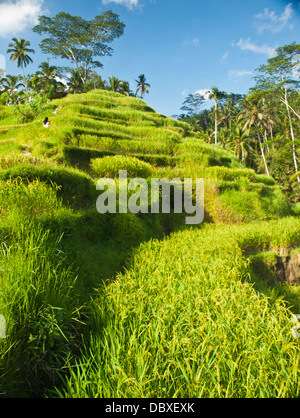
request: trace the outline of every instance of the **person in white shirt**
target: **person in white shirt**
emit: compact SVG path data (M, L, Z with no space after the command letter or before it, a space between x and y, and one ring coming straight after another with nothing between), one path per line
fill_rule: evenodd
M43 126L46 128L49 128L50 127L50 123L48 119L48 117L46 117L43 122Z

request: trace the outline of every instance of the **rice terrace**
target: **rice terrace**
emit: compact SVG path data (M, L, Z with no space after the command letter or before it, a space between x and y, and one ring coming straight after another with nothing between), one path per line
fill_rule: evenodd
M34 59L34 51L30 42L18 37L10 37L7 56L21 76L3 74L0 84L0 398L173 398L298 398L300 394L300 107L300 45L293 41L280 46L261 65L247 94L233 94L211 86L207 92L213 106L204 109L205 97L199 92L185 95L179 115L165 116L146 103L155 85L141 73L134 84L112 76L107 81L99 75L101 70L94 57L112 54L111 43L124 35L125 26L115 12L107 11L91 20L61 12L54 17L40 16L33 30L43 52L74 67L66 69L54 65L55 61L42 62L35 74L27 75Z

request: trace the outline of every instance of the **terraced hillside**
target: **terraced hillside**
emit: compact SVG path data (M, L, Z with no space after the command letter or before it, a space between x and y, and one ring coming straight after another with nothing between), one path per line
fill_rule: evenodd
M203 142L190 130L188 125L156 113L141 100L110 92L99 91L82 95L70 95L65 99L51 102L47 114L51 121L51 130L42 129L41 119L25 126L2 126L0 130L2 156L1 163L2 168L29 163L41 168L48 164L63 165L77 168L87 173L94 179L96 173L91 172L90 163L92 159L118 155L133 156L152 165L153 176L173 178L178 177L204 178L206 182L206 214L215 222L228 223L253 220L277 218L288 214L288 207L284 197L272 178L257 174L252 170L243 168L234 156L220 148L213 147Z
M274 180L242 166L232 154L203 142L189 129L189 125L158 114L142 100L100 90L50 102L45 112L29 124L18 124L12 108L0 107L0 189L1 239L0 278L1 283L0 312L6 319L7 337L0 340L0 389L3 396L124 397L244 397L299 397L299 340L292 336L292 314L300 313L300 267L297 263L300 244L300 223ZM187 228L183 214L99 214L96 209L98 177L117 176L120 169L127 169L130 177L159 178L205 178L205 223ZM50 120L50 129L44 129L41 122L46 115Z

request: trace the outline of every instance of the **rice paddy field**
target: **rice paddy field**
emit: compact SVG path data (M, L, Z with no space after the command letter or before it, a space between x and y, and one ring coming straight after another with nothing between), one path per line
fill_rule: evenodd
M298 398L300 394L300 340L293 333L293 315L300 314L300 226L299 211L290 205L274 180L241 165L235 156L221 148L204 143L185 123L158 114L142 100L99 90L51 101L44 113L28 124L20 124L12 108L0 106L0 313L6 319L6 338L0 338L0 397L108 398ZM157 178L205 178L204 223L187 227L184 214L109 213L101 215L96 211L97 179L104 177L118 177L119 170L128 170L128 177ZM42 119L49 117L50 129L43 128Z

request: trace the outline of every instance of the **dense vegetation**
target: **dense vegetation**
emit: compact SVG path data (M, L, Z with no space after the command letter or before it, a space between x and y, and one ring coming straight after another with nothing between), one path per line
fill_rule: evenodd
M128 82L111 77L105 82L93 69L103 65L95 58L112 54L111 42L123 34L124 25L116 14L109 11L89 21L62 12L51 18L42 15L33 31L45 36L40 45L43 52L69 61L74 67L62 69L43 62L35 74L26 75L24 69L32 62L30 41L13 38L7 51L22 73L21 77L8 75L0 80L0 313L6 319L6 338L0 338L0 394L4 397L249 397L300 397L299 341L292 332L292 315L300 313L300 216L298 159L299 153L299 46L295 43L277 49L277 55L260 67L255 86L247 95L228 94L213 86L208 93L214 104L212 110L201 110L204 97L192 93L185 99L180 117L170 118L158 114L142 100L151 87L142 73L136 81L135 98ZM205 179L205 212L203 224L187 227L184 213L123 213L99 213L95 206L100 193L96 185L99 177L115 178L117 193L121 187L118 176L120 170L127 170L128 178L142 177L150 184L151 179ZM197 197L194 183L192 194L194 204ZM50 126L44 127L44 119L49 118Z
M274 179L244 166L235 155L219 146L207 145L187 123L159 115L142 100L102 89L79 95L69 94L66 98L49 101L41 114L28 123L20 124L12 106L2 106L0 134L1 285L0 312L7 320L7 337L0 340L0 389L2 396L96 397L299 397L299 341L292 336L292 315L300 312L299 286L280 279L277 273L277 258L299 253L300 239L299 206L291 204ZM127 169L132 177L141 175L146 178L205 177L205 223L187 228L182 214L99 214L96 210L96 181L106 173L116 176L118 169ZM45 116L49 116L50 128L45 129L42 122Z
M260 66L255 77L255 86L245 95L222 92L216 87L207 92L209 97L215 103L212 109L201 110L205 98L198 93L188 95L185 100L181 109L184 113L176 117L180 120L188 122L200 138L210 143L220 144L224 148L234 153L245 166L273 177L283 188L290 200L298 203L300 178L299 173L299 121L300 117L299 72L300 66L299 61L300 45L292 42L292 44L277 48L275 56L268 59L266 64Z

